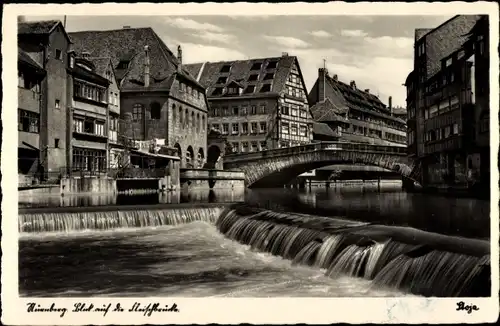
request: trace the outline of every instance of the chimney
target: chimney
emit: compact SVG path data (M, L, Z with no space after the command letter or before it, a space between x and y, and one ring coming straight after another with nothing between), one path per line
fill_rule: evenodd
M350 82L350 86L354 89L356 89L356 84L354 80Z
M144 47L145 53L144 72L144 85L145 87L149 87L150 81L150 63L149 50L149 46L147 45L145 46Z
M369 89L365 89L364 91L369 94L370 92L370 90Z
M389 96L388 100L388 104L391 115L392 117L393 113L392 100L392 96Z
M319 68L318 71L318 102L324 101L325 100L326 86L326 76L328 76L328 70L325 68Z
M182 65L182 49L180 44L177 49L177 58L180 64Z
M333 76L333 80L338 81L338 75L336 74L334 75Z

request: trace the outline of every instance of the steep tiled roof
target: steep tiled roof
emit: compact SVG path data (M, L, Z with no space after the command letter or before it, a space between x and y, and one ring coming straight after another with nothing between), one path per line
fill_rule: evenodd
M432 28L417 28L419 29L415 29L415 42L417 42L419 40L426 34L432 30Z
M107 70L111 60L109 57L100 57L96 58L87 58L94 66L95 68L94 72L99 75L103 77L106 77L106 70Z
M18 61L20 61L30 65L37 69L43 70L43 68L34 60L24 51L20 48L18 46Z
M46 21L23 22L18 24L18 34L49 34L55 27L61 21L55 20L50 20Z
M338 137L338 134L331 129L326 123L314 122L313 123L313 133L317 135L320 135L334 137Z
M212 63L208 62L203 65L199 63L186 65L186 69L191 72L191 75L196 77L203 68L199 81L201 84L207 88L207 93L209 97L220 96L224 95L212 95L213 91L218 87L226 87L230 82L235 81L242 85L245 88L250 85L255 85L255 94L260 93L263 85L270 84L270 89L264 93L279 93L283 91L290 69L296 61L296 56L283 56L277 57L245 60L216 62ZM253 66L260 63L261 68L253 70ZM269 64L273 65L275 62L278 64L275 67L267 69ZM258 75L254 81L252 75ZM219 77L228 77L221 79Z
M324 121L326 122L331 121L335 121L343 118L338 115L344 115L348 112L348 108L346 105L338 106L333 103L330 98L326 98L326 99L313 105L310 110L311 110L313 117L314 121Z
M72 48L78 53L87 52L89 57L109 57L115 70L116 79L122 80L122 88L129 89L142 89L144 86L144 76L145 46L149 46L150 66L150 89L169 89L172 83L172 75L178 73L177 68L179 62L170 50L154 31L150 28L131 28L127 29L102 31L88 31L69 33L70 37L74 43ZM183 70L180 74L194 83L198 85L193 77L189 75L187 71ZM122 61L130 61L127 69L120 69L119 64Z
M429 32L425 35L427 62L427 78L430 78L438 72L441 68L441 60L447 57L462 47L468 39L468 34L475 25L477 21L481 18L481 15L458 15L447 21Z

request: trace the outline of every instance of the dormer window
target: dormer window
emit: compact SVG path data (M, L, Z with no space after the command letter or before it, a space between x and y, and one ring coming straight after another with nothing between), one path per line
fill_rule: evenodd
M231 65L223 65L220 71L222 73L226 73L230 72L231 68Z
M248 79L248 81L257 81L258 79L258 74L251 74Z
M245 89L244 93L248 94L250 93L254 93L255 89L255 85L250 85Z
M106 73L106 79L111 80L111 71L107 70Z
M271 84L264 84L261 88L260 92L262 93L266 92L270 92L271 90Z
M227 77L223 76L221 77L219 77L217 81L217 84L225 84L227 81Z
M228 87L228 94L234 95L239 94L239 87L235 85L232 85Z
M270 61L267 66L267 69L275 69L277 67L277 63L279 62L275 61Z
M447 59L446 59L445 63L445 67L447 67L451 66L453 61L452 57L451 57Z
M253 64L251 68L251 70L260 70L262 66L262 63L258 62L257 62Z
M223 92L223 88L221 87L216 87L212 93L212 95L222 95Z
M120 61L118 65L117 69L128 69L129 67L129 61Z
M265 75L263 80L272 80L274 77L274 73L268 73Z

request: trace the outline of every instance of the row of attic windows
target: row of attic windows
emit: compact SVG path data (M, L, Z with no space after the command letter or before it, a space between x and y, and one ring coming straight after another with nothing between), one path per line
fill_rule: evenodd
M216 84L226 84L228 80L228 77L226 76L221 76L217 79ZM252 74L248 77L247 81L249 82L254 81L258 81L259 77L259 75L257 74ZM266 73L263 78L264 82L266 80L273 80L274 78L274 73Z
M253 63L250 70L253 71L260 71L262 68L263 62L256 62L254 63ZM276 60L271 60L273 61L269 61L266 67L266 69L276 69L278 64L278 61ZM221 73L229 73L231 70L232 65L230 64L224 64L221 69L220 72Z
M256 90L256 86L254 85L249 85L244 89L243 94L251 94L255 92ZM212 96L223 95L224 93L224 87L216 87L212 93ZM260 93L272 92L271 91L271 84L264 84L260 89ZM238 88L236 87L228 87L227 90L227 94L237 95L238 93Z

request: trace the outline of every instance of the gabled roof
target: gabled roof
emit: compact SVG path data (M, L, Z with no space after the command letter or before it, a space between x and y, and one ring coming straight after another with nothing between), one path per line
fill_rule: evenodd
M326 123L314 122L313 123L313 134L318 135L320 135L332 137L338 137L339 135L330 128Z
M224 94L216 95L211 95L216 87L225 87L229 82L234 81L238 82L243 88L247 88L250 84L255 86L255 94L261 94L262 85L270 84L269 90L264 93L281 93L284 89L289 72L296 60L296 56L282 56L280 57L275 57L245 60L229 61L198 63L185 65L186 69L190 72L192 76L200 76L199 81L203 86L207 88L207 93L209 97L222 97ZM227 77L226 83L217 83L220 77ZM269 63L276 63L276 67L268 68ZM260 69L254 69L256 64L261 64ZM252 95L252 93L243 95Z
M140 90L144 89L144 76L145 46L149 46L150 68L150 84L149 89L154 89L169 90L172 83L171 75L178 74L179 61L152 28L129 28L125 29L102 31L86 31L71 33L69 34L74 43L72 48L78 53L87 52L89 57L109 57L115 70L115 76L121 82L121 86L129 90ZM203 88L185 69L181 69L180 75L189 80L201 89ZM127 69L119 69L119 63L123 61L129 62Z
M49 20L45 21L41 21L25 22L18 23L18 35L49 35L60 25L62 29L65 36L71 41L61 21L57 20Z
M29 65L38 70L44 70L42 66L41 66L26 53L25 51L18 47L18 61Z
M339 115L345 115L348 111L347 105L338 106L333 103L330 98L326 98L326 99L322 101L317 103L310 108L312 114L315 121L326 121L324 122L332 121L336 121L340 119Z

